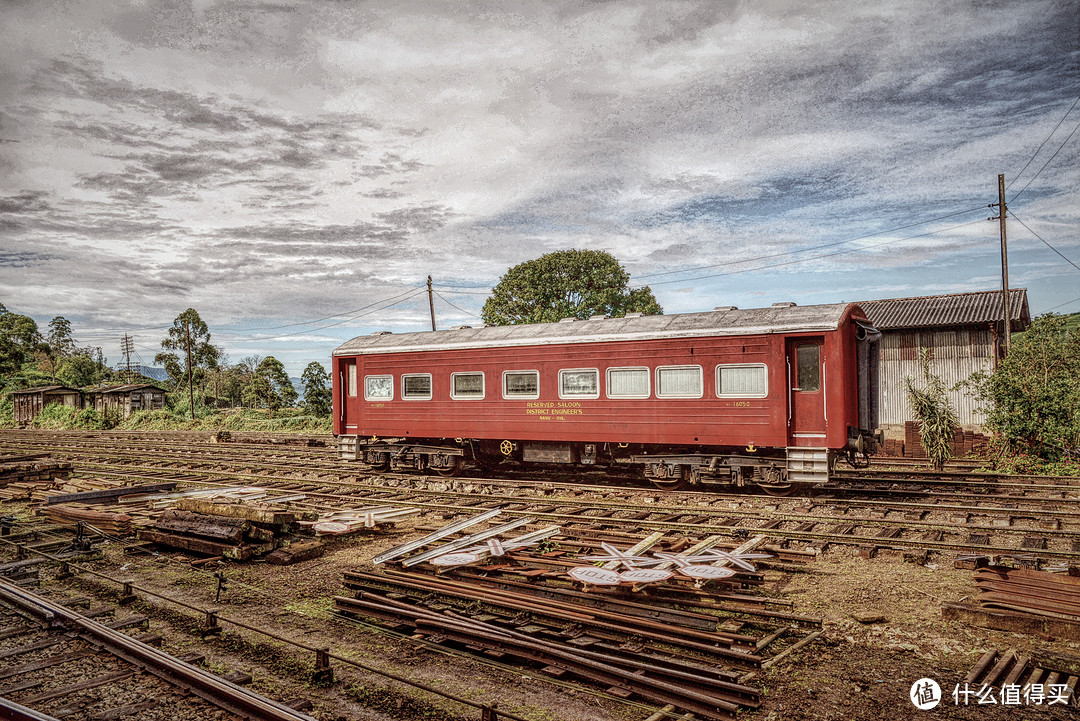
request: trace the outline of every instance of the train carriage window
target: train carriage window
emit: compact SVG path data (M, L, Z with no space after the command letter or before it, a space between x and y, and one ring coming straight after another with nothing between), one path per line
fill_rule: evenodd
M432 397L432 378L431 374L402 374L402 398L408 400L430 400Z
M642 367L633 367L631 368L608 368L606 372L606 394L608 398L617 399L649 398L651 392L650 383L650 369Z
M356 397L358 392L357 383L357 366L355 362L346 363L347 379L347 393L348 397Z
M480 372L468 372L466 373L455 373L451 374L451 398L455 400L468 399L483 399L485 395L484 373Z
M503 376L503 397L510 399L539 399L539 371L504 371Z
M598 369L571 369L559 371L559 392L560 398L590 398L594 399L599 397L599 374Z
M718 397L746 397L763 398L768 395L767 370L765 364L732 364L728 365L718 365L716 369L716 384Z
M796 346L797 379L796 380L797 390L804 392L811 392L820 390L821 383L820 362L820 344L802 344Z
M393 400L393 375L370 375L365 377L365 400L370 401Z
M700 398L703 394L703 375L701 366L670 366L656 368L656 393L658 398Z

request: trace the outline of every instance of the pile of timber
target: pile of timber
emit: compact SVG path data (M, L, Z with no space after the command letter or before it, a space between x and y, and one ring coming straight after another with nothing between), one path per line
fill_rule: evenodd
M975 570L975 581L980 593L976 600L983 607L1003 609L1074 622L1080 622L1080 577L1070 575L1025 569L991 566Z
M182 498L177 501L174 508L167 510L154 522L153 527L140 530L138 535L141 540L209 556L218 556L241 561L268 554L283 544L294 525L306 514L273 506L269 504L220 502L197 498Z
M80 522L87 524L103 532L117 536L127 536L132 534L132 518L129 514L97 510L84 505L70 504L57 504L46 506L38 511L39 515L44 515L55 524L74 528Z
M47 455L43 457L31 456L9 456L0 463L0 499L21 500L28 498L33 491L45 484L68 478L72 471L72 464L49 460Z

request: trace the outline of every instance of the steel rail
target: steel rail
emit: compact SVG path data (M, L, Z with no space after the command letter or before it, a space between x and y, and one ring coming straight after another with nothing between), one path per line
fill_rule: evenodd
M484 711L489 710L489 706L436 688L428 685L361 662L349 656L338 654L297 641L229 617L221 615L216 611L196 606L153 590L138 586L129 581L117 579L93 569L64 560L43 552L30 549L30 552L55 562L66 563L68 568L80 573L84 573L122 586L127 593L136 591L197 613L207 619L213 619L214 623L225 623L266 637L305 651L316 653L325 653L326 658L350 665L365 671L436 695L472 708ZM531 720L499 709L498 716L513 721L529 721ZM301 716L302 721L316 721L309 717ZM14 546L5 538L0 537L0 541Z
M703 523L697 524L637 519L621 519L503 508L502 512L511 515L531 515L537 519L568 523L585 521L633 523L643 530L664 530L690 533L713 532L730 533L734 530L790 540L820 541L842 545L866 545L978 553L990 555L1032 554L1034 550L972 543L957 543L791 530L773 527L735 526ZM887 527L948 533L982 531L1016 536L1038 534L1040 530L998 526L962 525L911 520L830 516L734 509L722 509L708 514L749 519L788 522L809 522L870 527ZM526 505L533 504L579 506L591 504L594 508L675 513L697 516L710 509L699 507L643 506L620 502L567 499L561 504L552 502L563 499L484 495L479 497L480 503L464 505L395 499L394 504L426 509L466 513L494 504ZM395 495L422 495L462 497L477 501L476 494L451 491L432 491L424 489L388 489L384 487L339 481L288 479L290 483L305 482L309 484L365 488ZM1080 551L1037 549L1038 555L1049 558L1080 559ZM308 496L355 503L355 496L309 491ZM1046 534L1052 537L1074 536L1080 532L1070 529L1057 529ZM222 488L222 483L203 480L181 480L193 485ZM229 474L222 475L266 482L269 478L253 474ZM984 509L977 507L957 507L960 512L983 513ZM139 478L136 474L115 472L110 475ZM1001 509L1017 516L1023 509ZM928 510L942 510L940 505L930 504ZM293 490L278 490L268 487L269 491L285 493ZM895 504L879 501L881 505L892 508ZM851 505L870 505L867 500ZM160 475L140 477L161 479Z
M829 498L818 499L783 499L789 502L809 502L814 505L831 505L881 507L886 509L961 512L976 514L1028 515L1051 518L1074 518L1080 521L1080 511L996 506L988 507L946 503L896 502L881 500ZM545 505L589 505L602 510L648 511L700 515L713 509L687 505L646 505L627 501L555 497L531 498L524 496L484 494L482 499L513 504L538 503ZM375 492L475 499L477 494L463 491L391 488L371 483L317 479L272 478L256 474L244 474L229 472L214 472L219 477L266 483L275 480L293 484L299 483L371 490ZM769 520L804 521L837 522L845 518L837 516L812 516L807 514L769 511ZM763 515L763 511L726 508L715 515L754 517ZM925 522L891 519L857 519L875 525L910 525ZM158 475L140 475L118 471L97 471L96 475L110 475L147 480L162 478ZM966 524L967 529L1018 533L1036 530L996 526L980 527ZM203 486L218 487L220 483L203 479L174 477L169 480ZM1010 499L1044 503L1080 504L1080 499ZM452 509L452 505L401 501L401 505ZM309 491L308 495L338 500L349 496ZM954 523L935 526L925 525L926 530L954 530ZM1062 528L1064 535L1080 533ZM599 487L604 492L611 492L611 488ZM269 486L270 491L283 492ZM135 470L148 470L145 466ZM518 487L531 488L526 484Z
M144 643L26 590L0 579L0 598L18 605L55 625L59 623L89 637L93 643L102 645L115 655L139 666L173 685L181 685L205 700L229 711L249 718L268 721L316 721L313 717L296 711L223 679L211 673L181 661Z

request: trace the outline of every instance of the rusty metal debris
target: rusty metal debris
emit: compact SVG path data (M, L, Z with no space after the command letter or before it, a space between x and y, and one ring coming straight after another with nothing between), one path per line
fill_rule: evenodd
M1080 577L1018 568L1009 568L998 566L990 566L975 570L975 582L980 592L977 600L981 606L999 608L1080 623Z
M1075 693L1079 679L1076 673L1051 668L1046 664L1010 649L1004 652L991 649L985 652L954 692L958 702L987 703L986 698L993 698L993 702L1005 705L1062 705L1078 705Z

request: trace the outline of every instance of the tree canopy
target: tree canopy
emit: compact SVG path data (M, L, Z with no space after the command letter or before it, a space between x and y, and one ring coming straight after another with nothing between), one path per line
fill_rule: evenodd
M0 375L10 375L20 371L23 363L30 359L31 354L44 348L44 343L36 322L28 316L13 313L0 304Z
M182 383L188 387L192 418L194 418L194 384L203 380L206 370L215 366L221 350L210 344L210 333L208 327L195 310L190 308L180 314L174 321L168 332L168 337L161 341L162 351L155 356L154 362L164 365L175 387L180 387Z
M604 314L616 317L632 312L661 315L663 311L648 287L633 289L628 288L629 275L612 255L603 251L570 250L550 253L510 268L502 277L483 306L482 317L485 323L493 325L508 325L528 323L555 322L568 317L587 318L593 315Z
M297 399L298 395L289 378L282 363L273 356L267 356L259 364L244 391L245 401L250 403L254 407L263 406L272 411L282 407L293 405Z
M301 379L304 389L304 404L313 415L328 415L331 411L331 391L328 384L330 378L322 364L316 361L312 361L306 367L302 374Z

